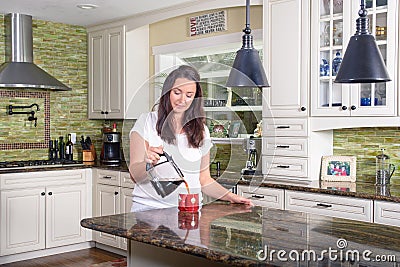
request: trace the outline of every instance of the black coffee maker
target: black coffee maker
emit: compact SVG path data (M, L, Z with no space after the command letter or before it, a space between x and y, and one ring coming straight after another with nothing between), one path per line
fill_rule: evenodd
M103 144L101 153L100 158L101 159L101 163L110 166L120 166L121 162L121 133L117 132L107 132L103 133Z

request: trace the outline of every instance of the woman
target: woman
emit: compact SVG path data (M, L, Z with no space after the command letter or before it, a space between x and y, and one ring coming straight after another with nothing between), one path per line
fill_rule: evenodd
M164 83L159 104L158 111L142 114L133 127L130 134L130 172L133 180L136 184L133 193L133 199L132 212L154 208L166 208L178 205L178 194L187 192L183 183L173 193L163 198L158 195L149 180L146 171L146 164L156 164L164 151L171 155L182 171L190 189L191 193L199 193L201 203L201 192L215 198L236 203L252 204L250 200L234 194L217 183L210 175L210 149L212 145L208 129L204 123L205 117L202 105L202 89L199 82L200 77L197 71L189 66L181 66L169 74Z

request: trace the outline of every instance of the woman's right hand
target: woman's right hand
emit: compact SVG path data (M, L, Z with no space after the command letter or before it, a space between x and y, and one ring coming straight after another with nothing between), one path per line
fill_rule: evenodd
M160 154L164 153L163 152L163 146L161 145L157 147L155 147L149 146L147 150L146 156L145 160L147 163L156 164L160 158Z

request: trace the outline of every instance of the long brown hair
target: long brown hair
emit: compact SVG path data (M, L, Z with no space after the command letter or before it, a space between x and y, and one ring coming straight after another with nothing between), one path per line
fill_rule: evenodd
M200 76L196 69L190 66L184 65L171 72L167 77L163 85L161 98L160 98L158 110L158 120L156 126L157 133L163 140L170 144L174 144L176 141L174 123L173 109L170 100L170 92L177 78L184 78L196 82L196 92L193 100L189 108L184 113L182 122L183 128L188 140L189 145L192 147L197 148L201 146L204 138L204 129L205 117L202 102L203 92L200 83Z

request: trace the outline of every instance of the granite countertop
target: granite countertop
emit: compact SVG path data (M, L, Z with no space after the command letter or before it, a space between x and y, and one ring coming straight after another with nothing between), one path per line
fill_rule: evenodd
M31 172L45 171L60 170L70 170L74 169L93 168L97 168L118 171L124 171L129 172L126 162L122 162L120 166L111 166L102 164L98 161L94 161L96 162L82 162L78 164L76 164L68 165L68 164L60 166L49 165L37 166L30 168L29 167L23 168L14 168L2 169L0 170L0 174L12 173Z
M325 194L360 198L396 202L400 202L400 184L394 184L383 186L377 186L373 183L365 182L338 182L316 181L310 185L290 183L285 182L269 181L263 175L243 176L238 172L224 172L221 176L215 179L220 183L227 185L231 184L249 186L255 189L259 187L264 187L307 192L320 193Z
M331 255L348 262L358 253L360 262L369 266L395 266L393 265L380 265L376 262L370 265L369 259L374 260L377 255L400 260L400 228L369 223L296 212L271 209L259 207L248 208L242 205L234 204L228 204L220 202L203 206L200 213L179 212L177 208L163 209L90 218L82 220L81 225L86 228L127 238L136 241L184 253L235 266L299 266L290 259L301 257L302 253L306 252L324 259L311 259L318 262L319 266L331 266L329 261L335 259L326 252L321 254L323 250L333 250ZM279 249L287 253L278 255ZM338 253L338 248L342 249L342 254ZM336 260L335 265L342 263Z

